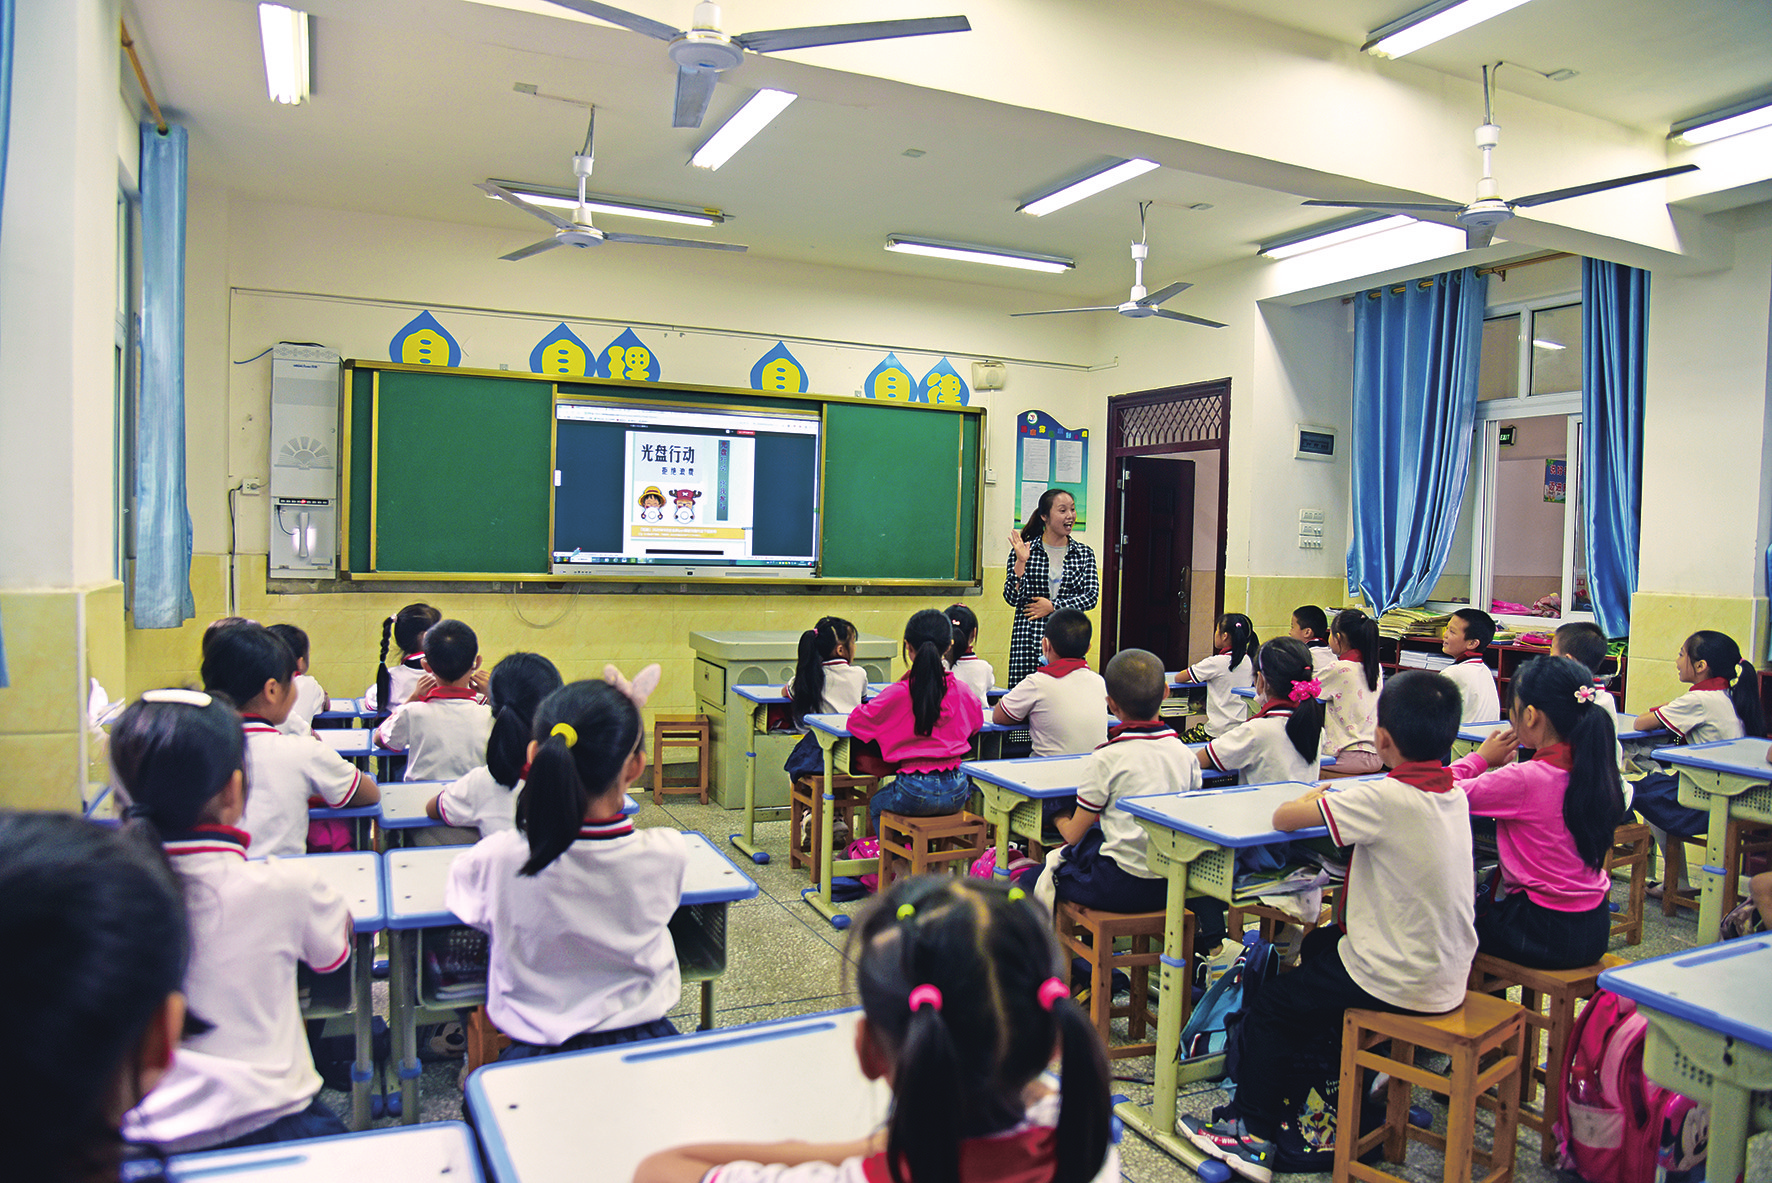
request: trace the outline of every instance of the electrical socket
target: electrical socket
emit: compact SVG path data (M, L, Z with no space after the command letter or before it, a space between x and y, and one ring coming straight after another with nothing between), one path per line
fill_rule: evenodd
M263 492L265 484L264 477L250 476L242 479L241 492L245 495L257 495Z

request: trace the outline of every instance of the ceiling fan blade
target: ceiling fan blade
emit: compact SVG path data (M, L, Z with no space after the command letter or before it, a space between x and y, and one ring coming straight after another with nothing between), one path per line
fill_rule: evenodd
M1457 213L1463 210L1464 206L1446 202L1390 202L1386 201L1358 202L1335 201L1311 199L1303 201L1302 205L1366 209L1381 212L1413 213L1418 212L1436 212Z
M581 13L660 40L669 41L683 35L682 31L660 22L593 0L549 0L550 3Z
M673 128L695 128L700 126L713 94L718 77L716 72L679 67L674 103Z
M970 31L969 21L963 16L880 21L760 31L733 36L732 41L746 49L755 52L772 52L821 46L925 35Z
M605 232L605 241L620 243L694 248L723 251L743 252L748 249L746 245L670 237L630 234L618 232Z
M1159 308L1153 310L1158 316L1205 327L1216 328L1228 327L1224 324L1206 319Z
M1666 169L1535 194L1510 201L1510 205L1517 207L1529 207L1622 187L1681 174L1696 170L1698 165L1689 164Z
M500 257L504 261L518 261L553 249L562 244L558 238L550 238L535 243Z
M475 186L493 197L497 197L534 216L542 219L558 229L570 230L575 228L575 224L551 211L525 201L513 193L494 183L484 182Z
M1033 316L1083 312L1116 311L1119 305L1111 305L1107 306L1098 306L1011 313L1010 316Z
M1474 226L1466 228L1466 246L1467 250L1481 249L1490 245L1494 237L1497 228L1494 224L1485 226Z
M1155 306L1160 304L1192 286L1191 283L1177 281L1149 294L1135 303L1147 306Z

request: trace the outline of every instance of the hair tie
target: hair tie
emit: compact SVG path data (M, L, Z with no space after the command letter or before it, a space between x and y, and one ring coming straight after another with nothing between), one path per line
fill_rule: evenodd
M909 1010L914 1013L926 1004L938 1013L942 1010L943 1000L941 992L935 985L924 983L911 990L908 996Z
M1026 891L1020 887L1012 887L1007 894L1007 899L1011 902L1016 902L1026 898Z
M1056 1000L1070 997L1070 991L1067 983L1056 977L1049 977L1038 987L1037 996L1042 1008L1051 1012Z
M1316 679L1312 678L1295 681L1288 695L1289 700L1294 703L1300 703L1318 697L1321 691L1321 683Z
M1574 698L1579 702L1589 704L1595 703L1598 693L1592 684L1585 684L1577 687L1574 692Z
M210 706L214 700L212 696L204 692L177 688L145 690L141 696L141 701L151 703L167 703L185 705L202 708Z
M576 730L569 724L561 722L554 725L549 733L549 737L560 736L564 738L566 746L570 749L576 744L578 737Z
M899 906L896 911L896 918L902 921L910 918L915 915L915 909L913 905L909 903L904 903Z

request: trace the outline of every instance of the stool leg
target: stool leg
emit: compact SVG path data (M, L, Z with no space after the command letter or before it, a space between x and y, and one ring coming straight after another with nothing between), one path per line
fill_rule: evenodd
M1147 1028L1148 966L1133 966L1129 971L1130 983L1130 1014L1128 1018L1130 1042L1144 1042ZM1148 954L1150 943L1149 936L1137 935L1132 938L1131 951L1135 954Z
M1640 945L1642 939L1644 906L1648 874L1648 856L1644 852L1633 859L1629 883L1628 914L1631 924L1627 941L1632 946Z
M1537 1077L1536 1070L1540 1047L1540 1026L1533 1020L1542 1015L1546 999L1544 995L1533 989L1521 987L1521 1005L1528 1013L1524 1035L1524 1060L1520 1074L1518 1094L1521 1104L1531 1104L1537 1099Z
M1444 1176L1446 1183L1463 1183L1471 1177L1473 1158L1476 1099L1477 1056L1473 1046L1460 1046L1453 1049L1447 1074L1449 1087ZM1504 1111L1517 1113L1517 1086L1503 1080L1497 1090L1497 1137L1502 1124Z
M1094 954L1091 961L1092 978L1090 1004L1091 1019L1100 1034L1105 1045L1111 1043L1111 1017L1112 985L1110 960L1112 952L1111 942L1106 942L1099 932L1091 932Z
M1386 1136L1384 1140L1384 1157L1387 1162L1402 1163L1406 1160L1409 1128L1408 1113L1411 1094L1409 1083L1393 1075L1386 1085ZM1392 1039L1388 1058L1399 1063L1413 1065L1415 1058L1415 1049L1413 1045Z
M1333 1179L1338 1183L1351 1179L1350 1168L1354 1161L1357 1132L1360 1128L1364 1089L1356 1060L1359 1049L1358 1027L1351 1015L1343 1013L1337 1127L1333 1164Z
M1495 1120L1494 1137L1489 1164L1491 1171L1501 1170L1507 1173L1502 1178L1511 1179L1516 1157L1519 1117L1519 1107L1508 1103L1506 1086L1497 1089L1498 1107ZM1529 1067L1524 1056L1524 1031L1502 1044L1502 1055L1514 1054L1520 1057L1520 1071L1526 1071ZM1547 1143L1553 1139L1548 1123L1543 1136ZM1547 1092L1554 1098L1554 1089L1547 1088ZM1547 1102L1546 1109L1548 1116L1551 1102Z
M1560 1116L1560 1090L1557 1083L1563 1078L1564 1064L1568 1040L1573 1024L1575 1000L1571 999L1567 1006L1554 1006L1547 1039L1545 1077L1545 1099L1543 1105L1543 1128L1540 1132L1540 1150L1541 1162L1548 1166L1557 1160L1557 1149L1554 1128ZM1532 1063L1522 1065L1522 1071L1530 1071Z
M1674 886L1686 878L1686 863L1683 840L1677 835L1669 834L1663 862L1664 868L1662 910L1664 917L1671 917L1678 911L1678 904Z

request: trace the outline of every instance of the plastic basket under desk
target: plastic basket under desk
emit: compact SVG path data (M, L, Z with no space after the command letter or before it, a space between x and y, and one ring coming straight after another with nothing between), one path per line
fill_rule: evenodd
M353 1013L353 968L357 953L354 946L350 956L337 970L327 974L318 974L303 962L297 964L297 986L302 1016L306 1021L337 1017Z

